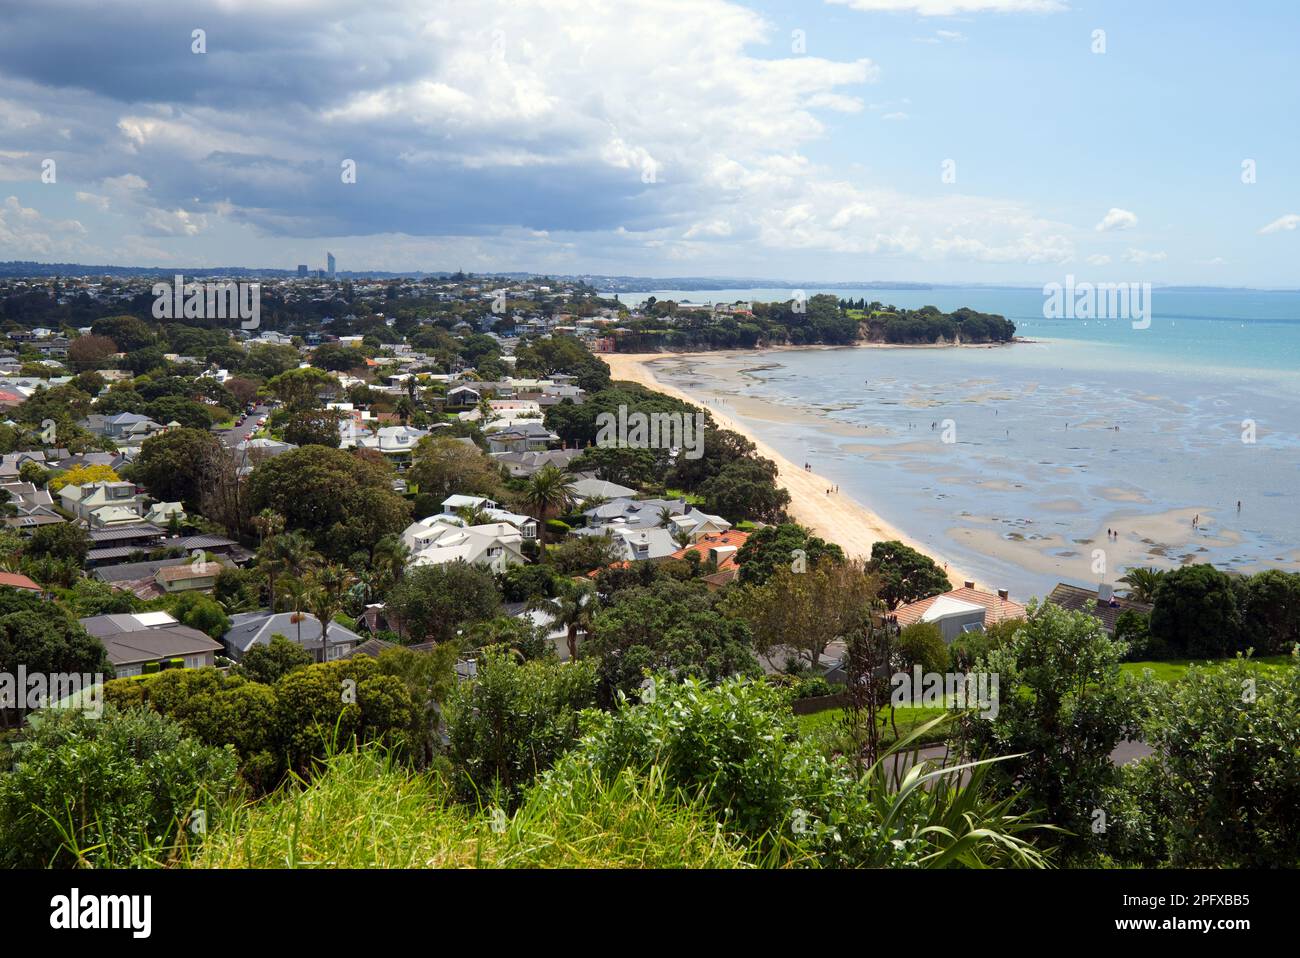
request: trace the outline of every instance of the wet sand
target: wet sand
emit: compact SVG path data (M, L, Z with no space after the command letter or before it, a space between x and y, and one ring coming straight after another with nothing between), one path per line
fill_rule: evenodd
M707 409L720 427L738 432L753 441L759 453L777 464L779 482L792 496L789 511L792 518L826 540L840 545L850 557L868 558L873 544L878 541L899 540L930 556L942 567L946 559L918 543L852 498L842 493L826 493L834 484L815 472L807 471L783 457L732 415L728 415L721 407L731 405L744 407L743 415L780 422L799 422L799 416L775 404L734 394L736 383L721 379L711 383L701 382L701 388L693 395L658 379L648 364L662 360L690 360L690 355L674 353L651 354L600 354L600 358L610 366L613 379L633 382ZM960 586L963 580L972 578L968 573L949 565L947 572L954 586ZM727 390L727 401L711 397L721 389ZM810 416L822 429L827 425L824 419Z

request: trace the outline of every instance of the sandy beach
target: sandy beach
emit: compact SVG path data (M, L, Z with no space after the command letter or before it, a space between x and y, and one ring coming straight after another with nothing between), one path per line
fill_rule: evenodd
M956 586L976 577L946 562L945 558L922 546L844 493L826 493L834 484L817 473L808 471L791 462L765 443L743 424L719 409L718 404L701 395L691 395L658 379L648 364L661 359L689 360L689 354L673 353L629 354L602 353L599 357L610 366L613 379L633 382L708 409L717 425L741 434L753 442L760 454L776 462L780 483L792 497L789 512L792 518L826 540L840 545L848 556L867 559L876 541L899 540L928 555L941 566L946 566L950 580Z

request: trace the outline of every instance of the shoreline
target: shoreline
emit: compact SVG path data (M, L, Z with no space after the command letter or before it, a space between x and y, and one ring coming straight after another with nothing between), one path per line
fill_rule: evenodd
M872 545L878 541L897 540L932 558L942 569L947 562L946 574L954 588L969 580L980 582L971 575L948 562L945 558L919 543L854 499L842 493L825 494L834 484L817 473L807 471L792 463L763 440L750 428L703 398L694 396L657 378L649 364L663 359L683 359L712 353L661 352L640 354L622 353L595 354L610 367L612 380L629 381L707 410L718 426L739 433L755 444L758 453L776 463L779 483L791 496L788 512L791 518L825 540L839 545L850 558L869 559ZM853 347L809 347L782 347L788 349Z

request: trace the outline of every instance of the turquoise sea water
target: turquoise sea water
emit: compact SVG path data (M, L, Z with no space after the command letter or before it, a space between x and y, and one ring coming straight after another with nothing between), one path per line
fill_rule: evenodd
M1244 571L1269 567L1300 568L1300 516L1296 493L1300 475L1300 293L1153 290L1151 328L1135 330L1127 320L1045 320L1040 290L980 289L827 291L903 306L969 307L1006 315L1031 342L995 349L801 350L741 356L746 393L816 417L824 428L739 416L792 462L812 461L816 470L921 543L992 584L1009 586L1020 598L1045 593L1056 581L1109 582L1131 563L1165 567L1198 560ZM707 293L663 292L654 295L698 301L773 300L790 297L788 290L731 290ZM658 371L689 391L710 389L712 358L685 367L669 362ZM1200 512L1199 528L1177 523L1168 518L1174 509ZM1096 574L1094 548L1108 552L1106 573ZM1110 545L1107 528L1119 528L1123 540Z

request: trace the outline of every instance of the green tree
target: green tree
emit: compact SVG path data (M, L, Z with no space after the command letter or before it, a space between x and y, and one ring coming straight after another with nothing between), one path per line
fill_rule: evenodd
M495 616L500 606L500 598L491 572L478 566L459 561L451 563L413 568L389 591L386 610L399 620L403 633L413 642L432 640L440 642L454 638L457 629L470 623L487 620Z
M595 615L582 655L598 659L603 704L611 705L619 692L634 694L649 673L666 672L683 677L694 676L715 683L730 675L758 675L761 670L754 654L750 628L744 621L724 615L718 608L717 597L699 585L662 580L649 587L629 589L616 594L611 605Z
M1242 634L1241 615L1231 578L1207 564L1193 564L1165 573L1156 588L1149 627L1152 638L1163 643L1176 653L1192 657L1221 657L1239 649Z
M339 429L340 415L333 410L319 409L300 409L291 412L281 427L281 434L284 441L298 446L317 445L338 449L341 441Z
M1054 604L1031 602L1027 621L1004 646L988 653L982 668L999 676L996 714L970 713L965 719L973 753L1017 756L995 766L994 776L1010 795L1023 786L1026 806L1045 807L1047 820L1074 833L1072 844L1078 849L1098 840L1092 826L1109 792L1119 781L1110 754L1120 742L1138 737L1143 687L1119 672L1125 645L1108 637L1097 619L1088 613L1064 610Z
M296 669L313 664L313 656L300 645L277 633L272 635L267 645L255 644L244 655L238 666L238 672L254 681L272 685L283 676Z
M148 438L142 443L139 455L131 467L131 477L143 486L156 498L163 501L181 501L188 513L198 513L203 496L206 465L212 456L220 452L220 443L209 431L182 427Z
M951 588L947 574L930 558L897 540L878 541L873 544L868 570L880 578L880 595L890 609L946 592Z
M740 568L738 579L743 584L762 584L779 568L806 568L817 564L828 557L836 561L844 561L844 554L839 546L812 535L803 527L793 523L782 523L762 527L751 534L738 551L736 561Z

